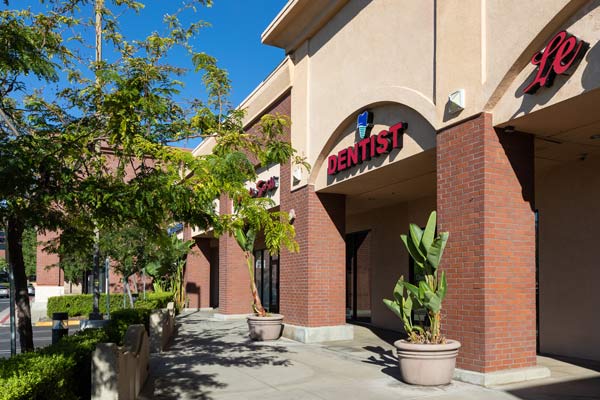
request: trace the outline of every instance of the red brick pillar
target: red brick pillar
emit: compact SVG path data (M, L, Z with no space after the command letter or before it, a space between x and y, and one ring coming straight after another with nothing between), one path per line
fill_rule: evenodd
M58 266L59 258L57 254L44 251L43 248L47 245L49 241L54 239L59 235L54 232L49 232L45 234L37 234L37 242L42 243L36 247L36 281L37 285L46 286L63 286L64 282L64 277L62 272Z
M210 259L211 251L209 238L198 238L194 240L194 244L187 256L185 276L187 298L189 302L187 307L196 309L209 308L210 296Z
M290 193L289 165L282 166L281 209L288 212L293 208L296 216L294 225L300 249L299 253L292 253L282 249L280 261L280 311L285 316L286 328L285 335L294 339L308 342L341 339L352 337L352 332L345 326L345 196L334 194L316 194L314 187L310 185Z
M234 237L224 234L219 239L219 314L226 315L247 314L252 312L251 304L252 300L250 286L249 274L243 252L237 243ZM221 196L220 203L220 213L232 213L232 202L225 196Z
M518 133L506 134L493 128L491 115L484 113L477 117L440 132L437 138L437 202L440 230L451 232L442 265L448 276L448 293L444 304L445 316L442 328L448 338L458 339L462 344L458 360L458 368L484 373L513 368L534 366L536 361L535 252L535 226L533 206L534 184L534 149L532 136Z

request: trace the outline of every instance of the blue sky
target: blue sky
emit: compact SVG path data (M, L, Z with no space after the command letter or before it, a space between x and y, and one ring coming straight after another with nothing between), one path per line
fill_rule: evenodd
M208 22L212 25L203 29L193 43L196 51L203 51L217 58L219 65L229 71L232 87L231 102L237 106L280 62L284 56L284 50L260 44L260 35L288 0L215 0L211 8L199 7L194 15L184 13L183 21L191 21L191 18L198 19ZM161 31L163 14L175 12L182 2L178 0L141 0L147 6L137 14L128 12L119 19L123 32L127 38L145 37L155 30ZM204 98L204 93L199 74L189 73L183 80L186 85L181 95L185 98ZM12 0L9 8L16 8L30 6L36 11L41 8L37 0ZM183 51L174 53L169 60L172 64L191 67ZM177 144L184 147L192 148L199 144L198 139ZM93 11L92 5L88 5L90 15ZM108 50L105 57L110 57ZM83 8L84 14L89 11ZM91 43L94 38L89 37ZM106 0L108 5L111 0Z

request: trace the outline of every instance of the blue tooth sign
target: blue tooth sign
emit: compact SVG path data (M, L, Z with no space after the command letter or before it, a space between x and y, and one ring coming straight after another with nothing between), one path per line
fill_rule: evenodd
M361 139L365 138L366 135L369 128L373 127L372 120L373 122L373 117L372 113L368 111L365 111L357 116L357 128L359 132L359 135Z

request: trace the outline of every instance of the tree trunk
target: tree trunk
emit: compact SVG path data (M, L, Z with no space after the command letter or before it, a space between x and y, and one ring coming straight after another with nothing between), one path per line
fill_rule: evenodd
M131 308L134 308L134 304L132 295L129 281L129 277L127 277L126 280L126 290Z
M252 303L253 310L257 316L263 317L267 315L266 311L263 306L259 295L257 289L255 280L252 254L248 252L245 252L245 255L250 276L250 281L251 291L253 299L253 305Z
M7 223L7 241L9 252L9 265L13 272L16 297L10 300L15 302L18 322L17 327L22 352L34 351L32 326L31 317L31 311L27 286L27 280L22 248L22 240L24 228L24 224L18 219L13 217L9 217Z

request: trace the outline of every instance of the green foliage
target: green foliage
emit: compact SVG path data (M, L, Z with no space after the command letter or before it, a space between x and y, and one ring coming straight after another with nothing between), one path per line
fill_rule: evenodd
M62 339L59 343L30 353L23 353L7 359L0 359L0 400L41 399L55 400L89 398L90 394L91 354L95 348L96 344L108 341L109 335L103 330L86 330Z
M128 327L134 324L143 324L148 332L149 318L153 308L144 308L120 310L112 313L110 322L105 329L89 329L61 339L58 343L32 352L19 354L13 357L0 360L0 400L23 400L28 399L48 400L79 399L90 398L91 355L98 343L111 342L121 345ZM144 305L149 306L155 304L150 301Z
M98 343L112 342L121 346L128 327L134 324L143 324L149 332L149 318L152 310L165 307L167 302L172 300L172 292L158 295L150 295L145 301L141 300L136 303L136 309L122 309L111 312L111 320L105 329L89 329L61 339L58 343L32 352L19 354L13 357L0 360L0 400L23 400L28 399L47 400L80 399L90 398L91 355ZM91 297L87 295L86 304L91 304ZM82 297L80 296L61 296L65 297ZM55 298L50 298L55 304Z
M446 340L441 334L441 314L442 302L446 294L447 284L444 270L438 277L438 268L449 236L449 232L442 232L436 236L436 211L432 211L424 231L417 224L409 224L409 235L401 235L401 238L414 262L416 267L420 269L424 277L416 286L404 281L404 276L400 277L394 289L394 300L384 299L384 304L402 320L406 332L411 342L420 343L442 343ZM430 326L421 326L413 324L412 315L414 304L426 309Z
M206 24L181 13L194 11L194 4L209 5L210 1L186 1L187 6L165 17L165 29L160 31L153 23L146 37L133 39L124 36L119 29L118 18L126 9L138 11L144 3L132 0L114 0L102 9L104 44L114 56L109 60L90 61L89 47L77 43L93 31L93 3L83 0L48 0L46 12L34 15L24 10L6 10L0 17L0 44L0 83L0 196L4 205L0 210L0 219L12 218L19 226L34 226L42 232L61 231L57 246L66 275L75 280L89 264L90 243L94 243L94 226L107 235L133 225L152 235L173 222L182 222L221 235L246 225L264 234L267 247L275 253L283 246L296 251L295 233L286 213L271 211L275 204L268 198L251 198L245 184L256 180L256 168L290 162L307 166L286 138L290 118L282 115L269 115L261 118L255 130L246 130L243 110L233 108L228 99L231 88L227 72L219 67L215 58L194 50L190 42ZM205 87L207 99L181 99L181 78L186 69L169 63L169 54L182 50L188 54ZM216 145L212 154L196 157L169 144L185 138L214 138ZM139 240L129 237L129 252L123 259L123 268L129 270L138 266ZM235 200L235 213L229 215L216 212L215 201L221 194ZM42 85L34 79L23 79L27 73L42 81L50 81L66 76L58 85L59 89L36 90ZM183 20L195 21L185 27Z
M48 299L47 312L48 317L52 319L52 314L56 312L68 312L69 317L84 316L88 316L92 311L92 294L83 294L81 295L68 295L51 297ZM147 293L146 299L139 298L135 303L135 308L143 309L158 309L165 308L168 302L173 301L174 295L171 291L161 293ZM123 309L123 294L110 294L110 309L111 315L116 311ZM106 295L102 293L99 304L101 313L106 313Z
M28 228L24 230L22 242L23 254L25 265L26 274L29 278L29 276L36 275L37 265L36 267L37 255L37 232L32 228Z
M154 280L154 287L156 292L160 292L167 290L174 292L175 304L178 310L184 308L187 300L186 292L184 282L184 277L186 261L186 256L189 252L193 244L193 241L182 241L173 235L160 241L149 259L151 260L146 266L146 271Z
M118 345L122 345L125 334L130 325L141 324L145 326L147 332L149 332L149 325L150 315L154 309L150 308L136 308L134 309L122 309L111 313L111 321L105 330L108 337L107 341L113 343L117 343Z

